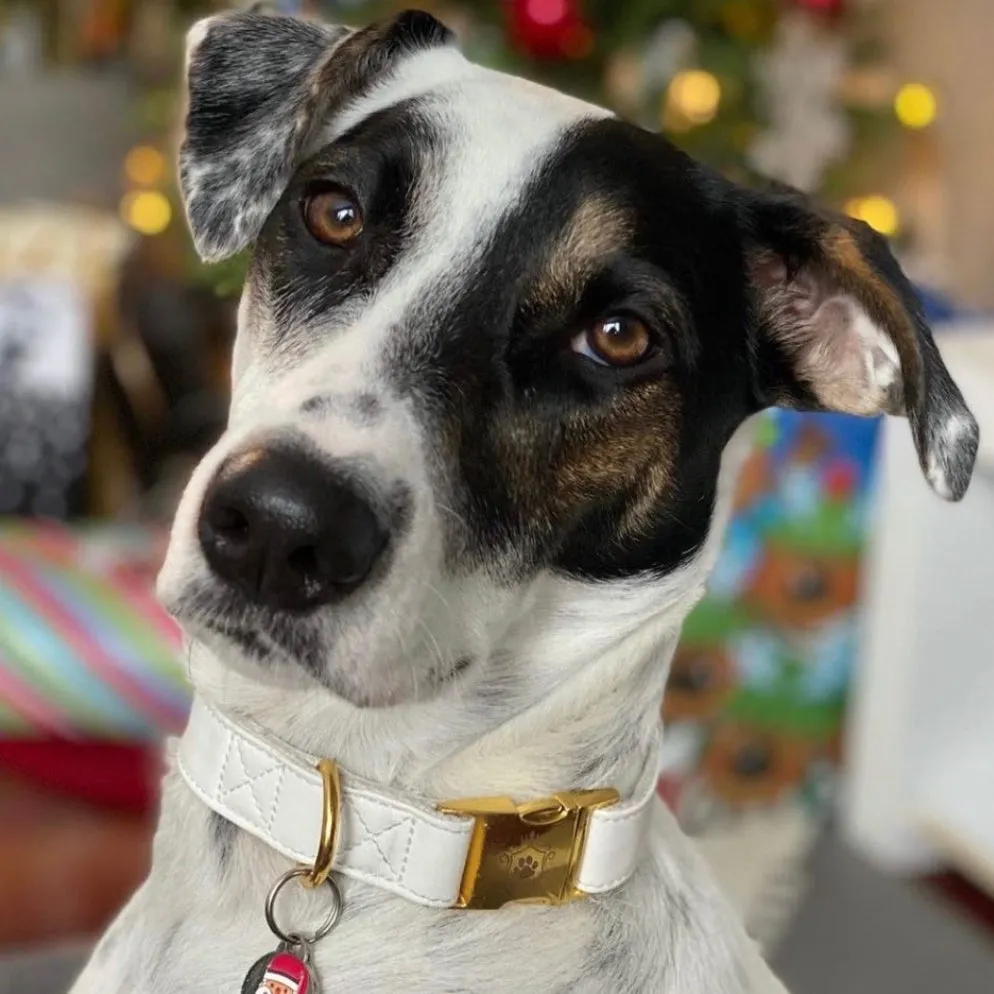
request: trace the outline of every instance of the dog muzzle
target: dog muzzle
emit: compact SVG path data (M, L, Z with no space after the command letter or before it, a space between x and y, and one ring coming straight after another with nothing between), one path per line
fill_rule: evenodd
M211 809L295 862L325 873L335 872L387 890L421 905L438 908L494 909L513 903L560 905L618 888L630 878L642 853L658 777L659 749L648 755L632 798L622 801L614 788L559 792L551 797L519 804L504 796L445 802L434 807L335 769L334 765L295 751L247 719L233 719L198 697L179 747L178 766L189 787Z

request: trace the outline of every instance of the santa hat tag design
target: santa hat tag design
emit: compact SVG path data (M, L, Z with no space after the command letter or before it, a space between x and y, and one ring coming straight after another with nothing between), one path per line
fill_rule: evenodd
M292 953L283 950L279 950L274 953L270 953L258 960L249 971L241 988L241 994L318 994L316 983L305 961Z

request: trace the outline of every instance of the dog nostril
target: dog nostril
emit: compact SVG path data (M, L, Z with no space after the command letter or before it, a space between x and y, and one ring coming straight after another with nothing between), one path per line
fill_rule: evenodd
M211 508L210 521L210 526L218 536L235 543L242 544L247 542L250 537L250 525L246 514L233 506L222 506Z
M303 579L314 576L318 573L319 565L317 548L311 544L294 549L287 557L288 566Z

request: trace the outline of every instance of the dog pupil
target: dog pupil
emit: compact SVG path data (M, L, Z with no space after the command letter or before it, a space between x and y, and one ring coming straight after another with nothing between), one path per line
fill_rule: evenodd
M596 329L596 334L600 340L600 348L607 359L622 363L628 363L636 361L644 351L644 344L639 333L640 329L638 322L623 318L614 318L601 322Z

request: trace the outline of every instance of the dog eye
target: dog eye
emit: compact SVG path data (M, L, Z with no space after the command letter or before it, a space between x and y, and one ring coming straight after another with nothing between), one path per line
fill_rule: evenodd
M652 351L653 340L651 332L643 322L633 316L617 315L602 320L575 336L571 342L571 350L602 365L618 367L630 367L649 357Z
M363 220L361 211L354 198L343 190L332 188L316 193L305 200L303 206L303 216L307 229L314 238L325 245L346 246L357 238L363 229Z

